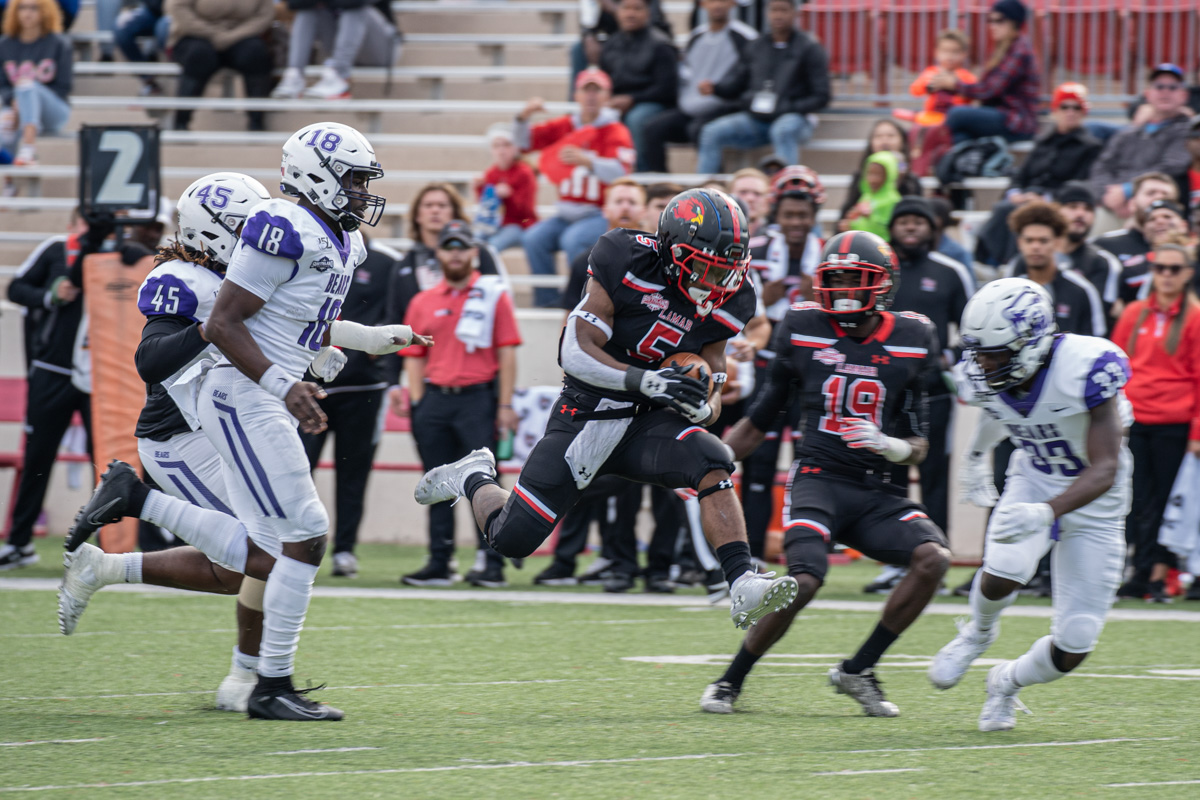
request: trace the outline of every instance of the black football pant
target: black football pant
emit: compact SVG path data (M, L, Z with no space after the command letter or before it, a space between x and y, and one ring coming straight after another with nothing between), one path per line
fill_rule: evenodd
M381 432L380 417L384 399L384 390L335 391L318 402L328 419L327 429L319 434L301 434L311 468L315 470L328 434L334 434L335 505L334 553L353 552L363 514L366 490Z
M595 479L582 494L578 503L564 515L559 528L559 534L555 549L555 559L574 568L577 557L585 550L591 523L598 522L602 557L614 561L613 544L618 526L625 524L633 525L634 521L621 518L620 494L629 487L629 483L615 476L603 476Z
M1129 446L1133 462L1132 495L1131 510L1126 522L1126 542L1134 547L1133 557L1134 581L1148 582L1153 566L1158 563L1173 564L1175 559L1170 551L1158 543L1159 528L1177 476L1187 451L1189 430L1189 424L1148 425L1134 422L1129 430Z
M69 376L35 366L30 372L27 387L27 401L23 463L21 478L13 510L8 542L16 547L24 547L31 542L35 522L42 509L51 473L62 438L70 425L73 414L79 412L88 435L88 451L92 450L90 406L90 395L75 388Z

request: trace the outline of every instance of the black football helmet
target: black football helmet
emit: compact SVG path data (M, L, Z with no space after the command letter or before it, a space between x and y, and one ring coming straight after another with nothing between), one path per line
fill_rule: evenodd
M834 236L826 243L813 282L814 295L823 310L835 320L853 325L863 321L872 314L886 310L893 300L899 284L899 263L891 246L879 236L865 231L847 231Z
M675 196L662 211L657 234L660 257L668 276L695 305L700 316L707 315L731 298L742 285L750 261L749 228L745 214L735 199L720 191L712 189L690 189Z

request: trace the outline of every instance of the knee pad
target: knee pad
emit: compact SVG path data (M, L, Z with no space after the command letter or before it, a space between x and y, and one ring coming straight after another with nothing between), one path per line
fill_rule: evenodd
M1065 618L1055 625L1052 640L1055 647L1065 652L1074 654L1091 652L1094 648L1104 624L1104 620L1100 617L1086 614L1076 614Z
M316 496L305 502L296 520L297 531L310 534L307 538L325 537L329 530L329 516L324 506Z
M693 477L691 488L698 489L701 481L710 473L714 471L723 471L730 474L734 472L735 466L731 459L731 451L720 439L710 432L704 431L687 438L686 442L692 444L689 455L696 468Z
M1025 584L1032 578L1036 571L1040 556L1028 547L1022 547L1024 543L1004 544L989 542L985 554L984 570L995 575Z
M504 507L489 525L489 543L496 552L508 558L524 558L530 556L551 533L554 527L524 509L510 498Z
M266 582L244 575L238 595L238 603L250 610L262 612L263 608L263 598Z
M789 576L796 577L803 575L811 575L818 581L819 585L823 584L828 567L828 552L825 542L818 537L790 532L785 538L784 548Z

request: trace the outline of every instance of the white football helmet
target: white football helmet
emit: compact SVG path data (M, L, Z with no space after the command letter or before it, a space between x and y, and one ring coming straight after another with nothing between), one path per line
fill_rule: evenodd
M207 255L221 265L227 265L237 242L241 227L248 217L252 208L271 197L260 182L246 175L234 172L217 172L202 177L189 186L180 197L177 208L179 225L177 238L185 247Z
M975 391L980 394L994 394L1019 385L1035 375L1045 361L1057 329L1053 305L1050 295L1043 287L1025 278L1003 278L985 285L971 298L963 312L960 331L964 347L964 360L967 377L971 379ZM1010 355L1008 362L987 373L979 363L976 353L993 353L1006 352Z
M368 140L357 130L334 121L309 124L291 136L283 146L281 191L288 196L304 197L338 221L345 231L354 231L363 222L374 227L380 219L385 203L384 197L366 192L366 182L383 177L383 171ZM356 177L363 181L362 189L354 189Z

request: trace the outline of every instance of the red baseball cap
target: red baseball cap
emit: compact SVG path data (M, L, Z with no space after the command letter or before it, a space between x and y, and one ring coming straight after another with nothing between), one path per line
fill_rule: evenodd
M611 79L607 73L600 69L595 67L591 67L580 71L576 77L574 85L577 90L589 84L595 84L604 89L612 91L612 83Z
M1054 90L1051 101L1051 108L1057 110L1064 102L1072 100L1080 104L1085 112L1090 111L1090 105L1088 101L1088 90L1083 84L1071 82L1061 84Z

